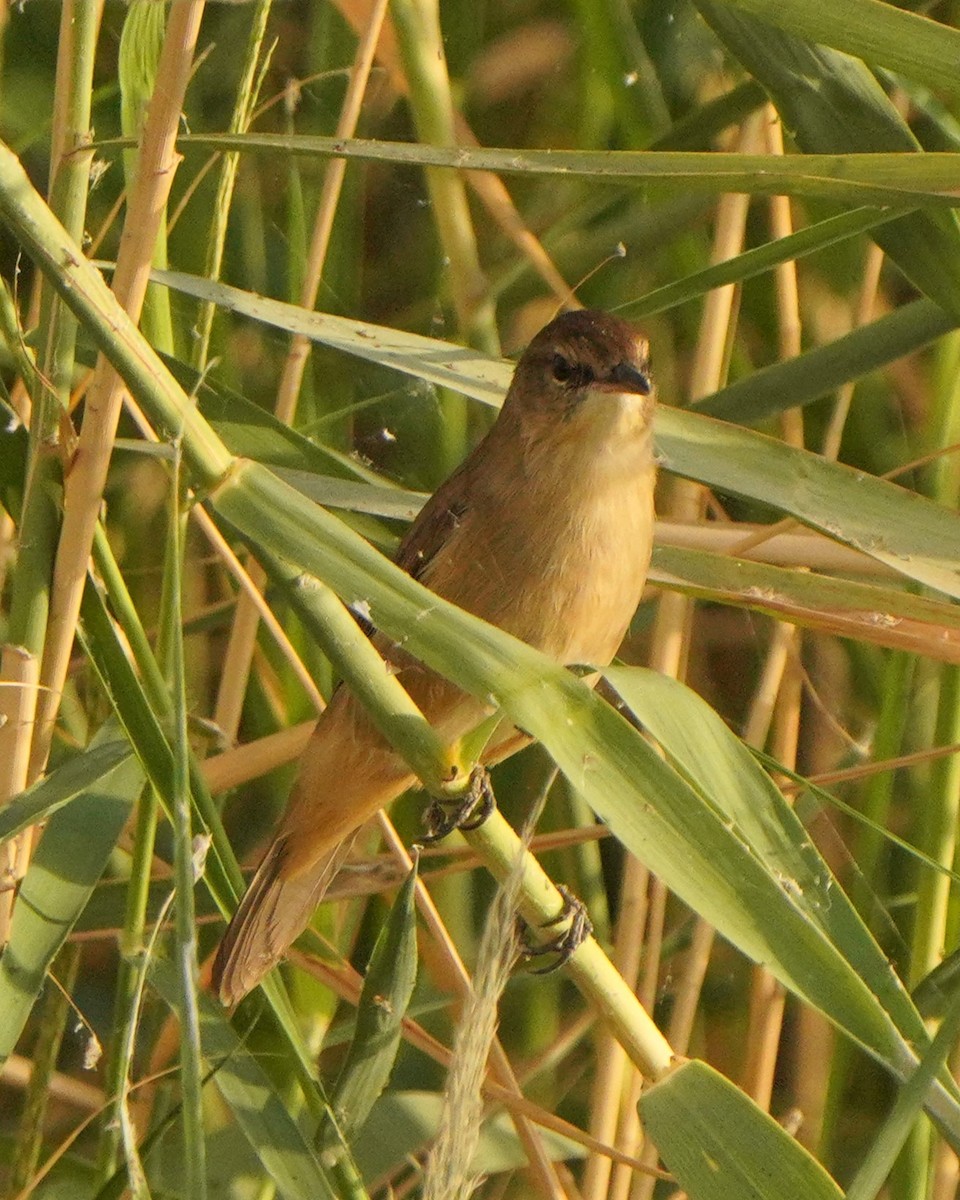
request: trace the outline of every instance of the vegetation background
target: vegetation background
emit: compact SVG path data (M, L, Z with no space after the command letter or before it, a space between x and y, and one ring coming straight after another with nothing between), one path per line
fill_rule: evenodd
M960 932L955 853L960 780L960 531L956 450L960 437L960 235L953 212L960 172L960 10L951 2L898 7L876 0L446 0L252 0L248 3L31 1L0 9L0 329L2 333L0 801L4 888L0 896L0 1177L5 1196L509 1196L658 1197L955 1196L960 1095L948 1072L960 1023L949 958ZM407 521L487 426L510 373L507 358L562 306L577 302L635 318L650 334L659 393L660 521L651 585L622 652L628 666L608 672L603 701L560 670L426 598L355 535L389 555ZM364 658L366 646L334 592L466 686L493 695L541 742L495 772L499 808L518 828L545 797L530 849L549 877L586 900L599 942L558 975L512 969L512 910L556 912L553 887L507 879L517 846L504 825L432 848L420 861L421 891L399 887L424 800L410 795L363 843L370 864L341 885L279 979L226 1015L204 991L210 959L241 882L282 807L311 719L341 673L367 688L384 721L405 710ZM435 775L440 751L425 730L398 736L425 779Z

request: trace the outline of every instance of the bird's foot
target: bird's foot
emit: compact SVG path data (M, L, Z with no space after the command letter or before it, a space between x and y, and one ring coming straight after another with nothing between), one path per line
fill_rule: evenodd
M528 969L530 974L550 974L564 966L576 950L593 932L593 926L583 902L562 885L557 886L564 900L564 906L560 913L543 927L547 928L564 924L563 928L556 937L546 942L536 943L531 937L529 929L524 930L521 958L526 962L546 955L555 955L554 960L541 967Z
M477 766L472 770L466 790L455 797L434 797L423 815L425 831L420 840L424 845L443 839L456 829L466 832L478 829L490 816L497 805L488 772L483 766Z

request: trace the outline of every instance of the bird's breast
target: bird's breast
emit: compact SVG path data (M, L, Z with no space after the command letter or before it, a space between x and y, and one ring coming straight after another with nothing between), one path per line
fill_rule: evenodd
M605 664L612 659L641 598L652 546L654 465L649 434L602 446L599 453L575 442L554 447L554 453L513 472L505 472L466 515L426 583L441 595L564 663L587 662Z

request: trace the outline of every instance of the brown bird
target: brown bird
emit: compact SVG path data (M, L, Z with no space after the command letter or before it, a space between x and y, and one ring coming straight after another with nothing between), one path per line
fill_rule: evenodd
M441 597L513 634L563 664L608 664L618 648L641 597L651 554L655 465L652 446L653 394L647 340L621 319L595 310L561 314L537 334L519 361L500 414L486 436L423 508L398 549L397 564ZM214 964L214 984L224 1004L236 1003L274 966L305 927L348 850L354 833L379 809L417 782L408 765L383 737L347 688L341 685L318 720L281 826L224 936ZM377 649L394 665L405 689L448 744L453 745L491 712L489 706L418 663L382 634L376 634ZM508 730L487 750L487 761L496 761L516 731Z

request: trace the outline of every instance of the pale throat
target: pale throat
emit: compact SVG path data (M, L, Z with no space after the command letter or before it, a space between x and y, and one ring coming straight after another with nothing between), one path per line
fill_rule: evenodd
M551 448L551 473L563 476L568 487L575 486L578 478L585 488L603 488L607 484L617 487L628 486L632 476L642 473L652 462L652 435L651 422L654 404L653 397L596 389L588 391Z

